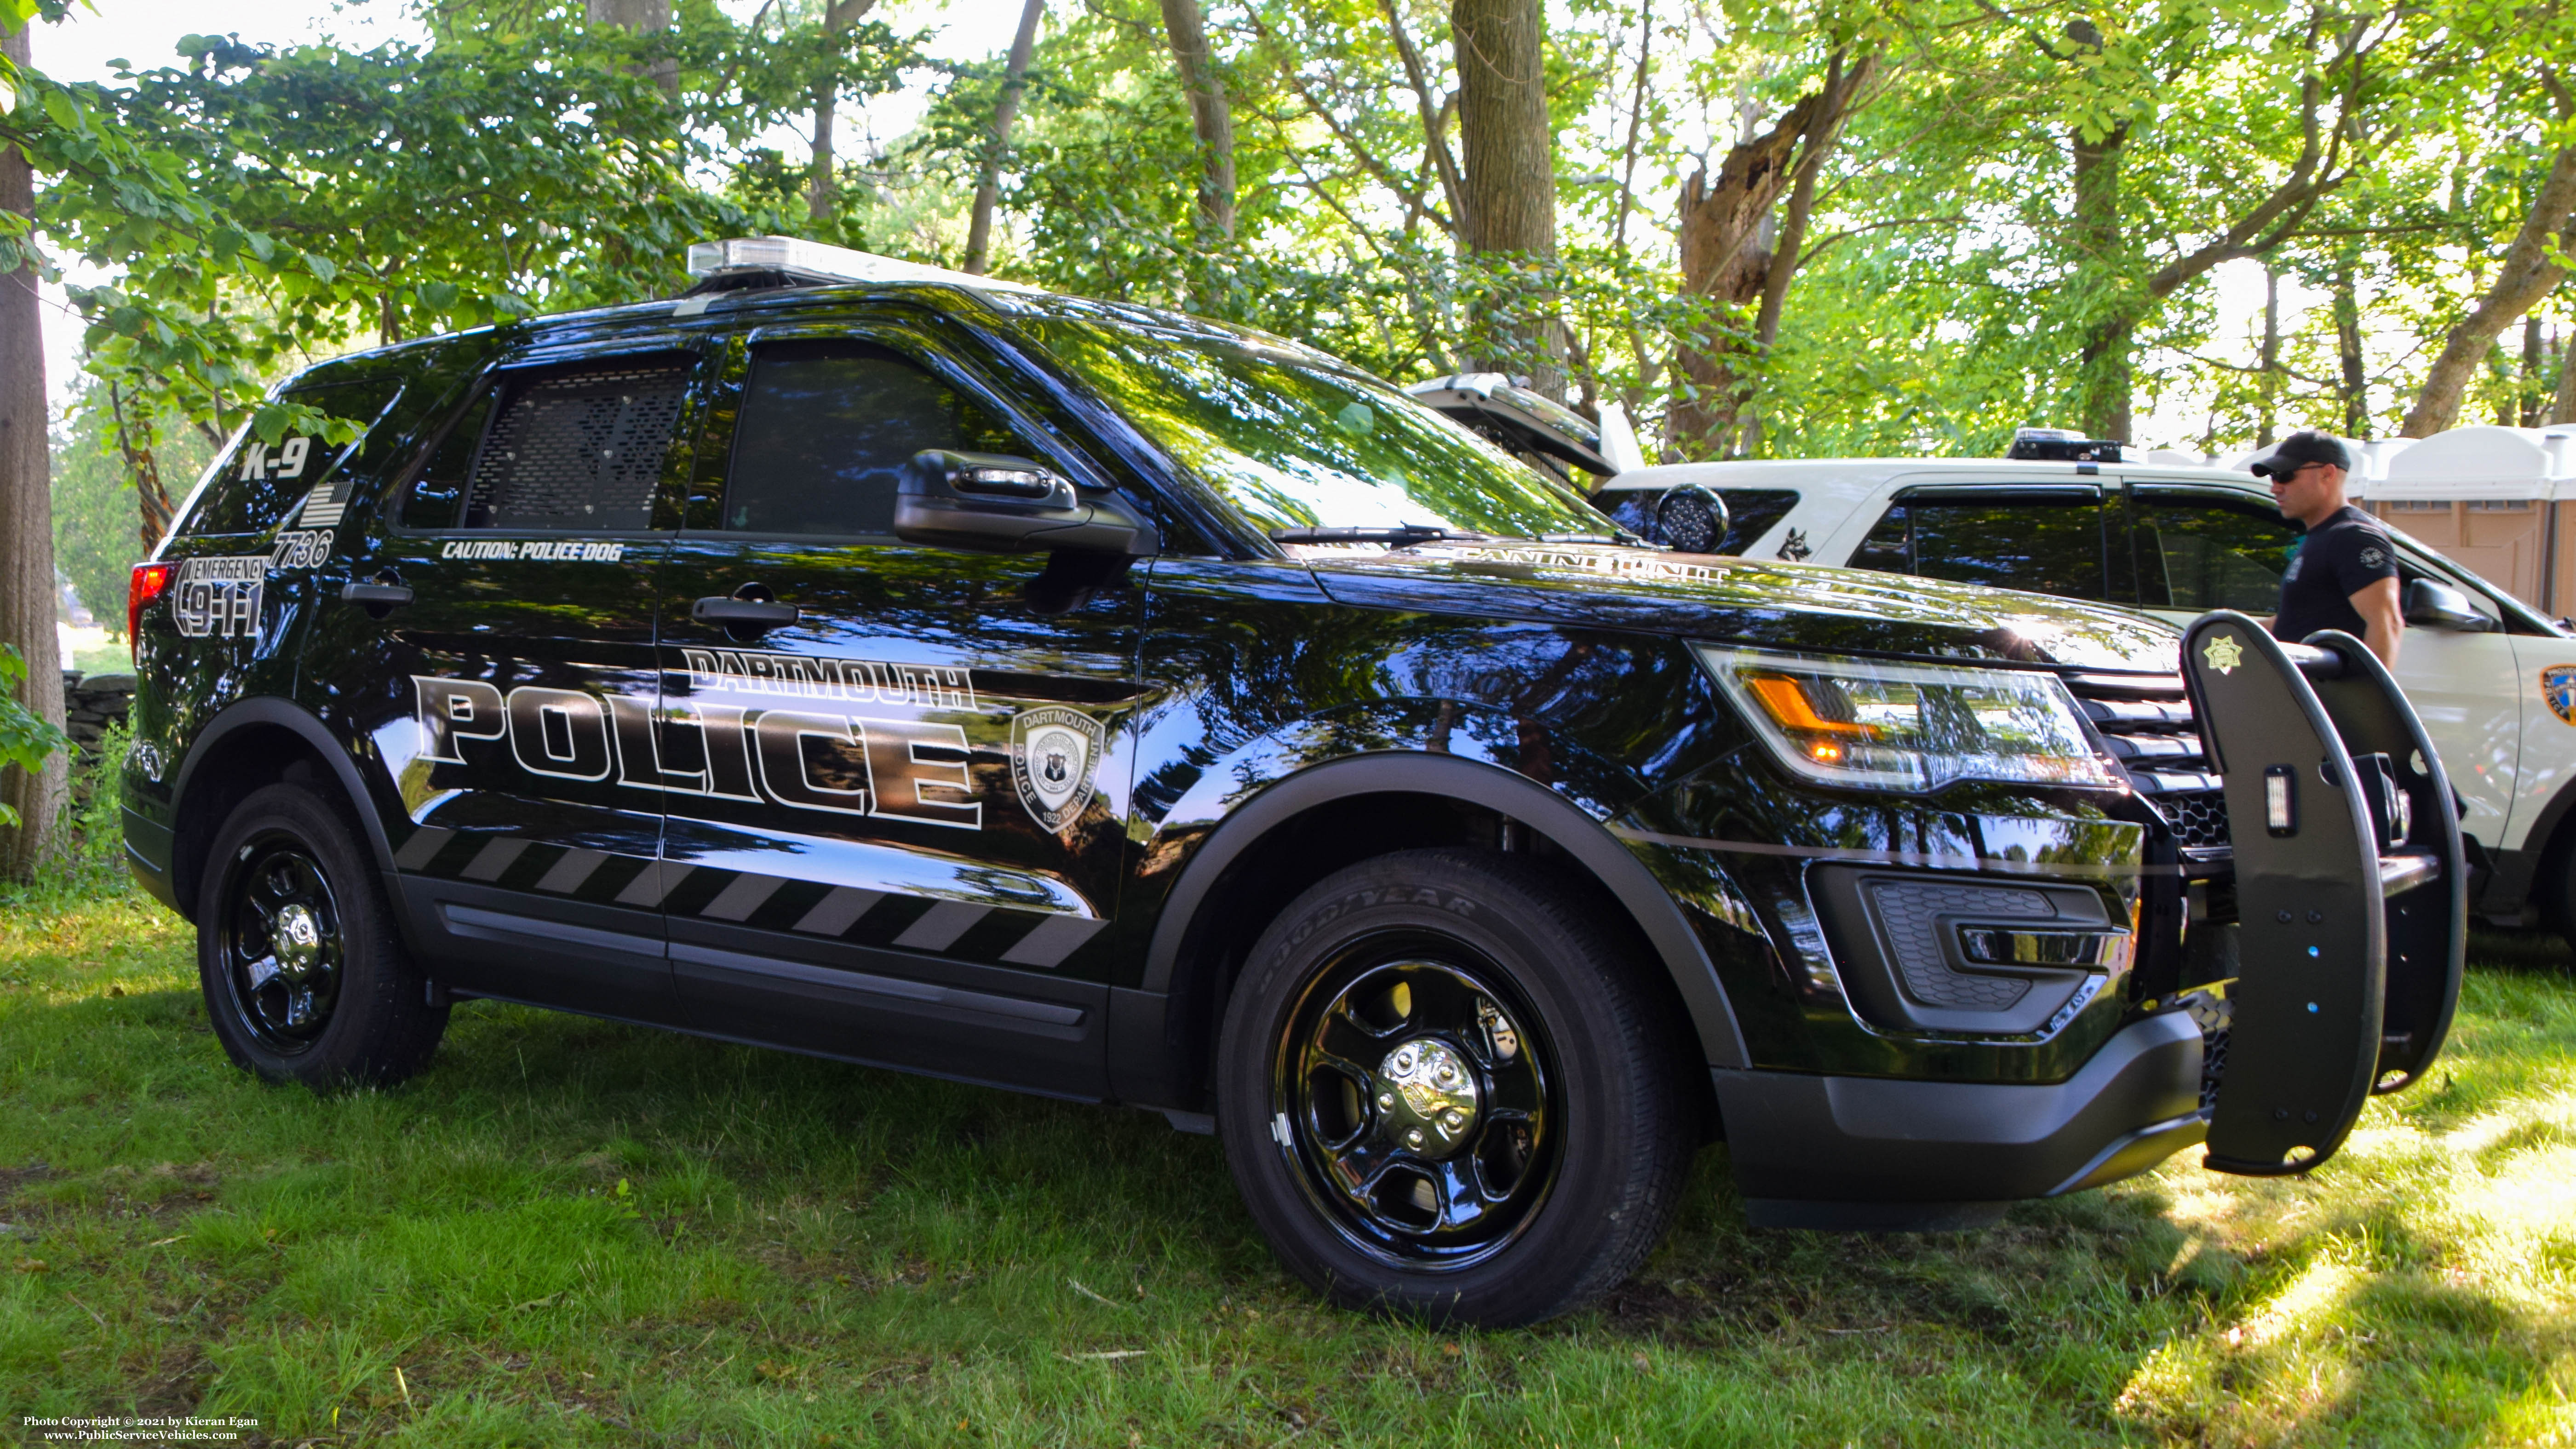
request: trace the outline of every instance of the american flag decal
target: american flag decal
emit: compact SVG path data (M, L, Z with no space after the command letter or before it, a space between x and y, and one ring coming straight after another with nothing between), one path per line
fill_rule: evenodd
M338 480L318 484L306 496L297 520L305 528L335 528L340 524L345 508L344 487Z

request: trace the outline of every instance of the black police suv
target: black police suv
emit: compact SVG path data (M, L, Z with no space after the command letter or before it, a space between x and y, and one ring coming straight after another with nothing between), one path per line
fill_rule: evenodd
M2072 1192L2132 1174L2207 1136L2216 1166L2291 1172L2330 1155L2370 1092L2409 1080L2436 1049L2458 967L2457 848L2437 763L2382 704L2369 656L2275 645L2237 615L2201 621L2178 676L2171 630L2112 610L1917 579L1673 553L1618 534L1579 498L1374 378L1308 348L1212 323L771 239L702 245L688 295L408 343L311 367L283 395L360 426L356 442L238 439L199 485L130 598L139 675L124 827L134 873L195 924L213 1029L244 1068L312 1086L396 1082L429 1064L456 998L497 998L1068 1098L1141 1105L1219 1137L1248 1208L1290 1269L1340 1302L1498 1325L1565 1311L1619 1282L1664 1231L1695 1149L1722 1136L1756 1224L1913 1228L1991 1219L2005 1200Z

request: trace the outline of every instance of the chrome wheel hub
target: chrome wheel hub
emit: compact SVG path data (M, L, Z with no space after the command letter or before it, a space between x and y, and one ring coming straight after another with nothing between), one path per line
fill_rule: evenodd
M312 910L302 903L288 903L277 912L273 930L275 952L282 976L301 983L311 975L320 953L321 931Z
M1417 1039L1398 1046L1383 1059L1374 1075L1373 1084L1382 1132L1389 1141L1426 1157L1443 1158L1472 1136L1479 1114L1479 1095L1472 1068L1456 1050L1435 1039Z

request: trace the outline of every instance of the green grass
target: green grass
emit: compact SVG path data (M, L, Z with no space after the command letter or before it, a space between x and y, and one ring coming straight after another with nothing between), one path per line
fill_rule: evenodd
M183 924L128 897L27 899L0 913L0 1423L25 1415L222 1413L259 1419L256 1441L415 1444L1386 1444L2517 1444L2576 1441L2576 977L2557 942L2482 937L2452 1050L2422 1089L2372 1107L2350 1149L2313 1180L2258 1182L2205 1174L2193 1154L2112 1190L2017 1208L2005 1227L1978 1235L1870 1238L1748 1231L1716 1148L1703 1155L1683 1223L1638 1278L1601 1309L1528 1332L1443 1334L1323 1309L1276 1268L1236 1201L1217 1146L1136 1111L1071 1106L490 1004L461 1006L434 1069L400 1090L327 1099L260 1085L229 1067L202 1018Z

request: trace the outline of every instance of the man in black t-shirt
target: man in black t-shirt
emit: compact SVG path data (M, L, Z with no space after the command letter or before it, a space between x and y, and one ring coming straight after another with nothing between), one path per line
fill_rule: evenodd
M2249 465L2256 476L2266 478L2282 515L2306 529L2282 579L2279 610L2269 626L2276 638L2295 642L2320 629L2338 629L2358 636L2387 666L2395 667L2403 621L2395 551L2386 532L2372 517L2347 503L2345 490L2349 457L2341 442L2329 436L2305 430L2285 438L2271 454Z

